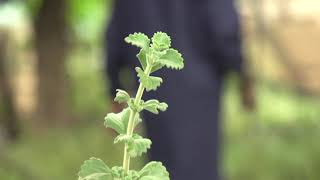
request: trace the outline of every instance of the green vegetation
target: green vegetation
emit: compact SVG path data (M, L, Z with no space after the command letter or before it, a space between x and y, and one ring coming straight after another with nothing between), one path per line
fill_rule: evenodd
M302 97L287 89L273 89L262 83L257 84L257 94L258 108L257 113L247 112L241 108L240 99L235 85L238 80L232 79L227 83L224 101L225 110L224 114L224 127L223 166L223 170L226 177L231 180L294 180L299 179L318 180L320 174L318 170L320 166L320 145L318 141L320 137L319 125L314 118L319 117L319 111L315 111L320 105L315 98ZM84 117L82 125L71 129L50 129L47 135L39 135L34 127L29 127L29 131L24 135L22 140L15 145L9 147L6 151L7 158L12 164L0 162L0 179L17 180L26 180L25 173L31 174L39 180L52 180L59 179L63 180L76 179L79 164L92 156L103 158L111 167L122 162L122 145L113 145L113 134L103 128L101 121ZM139 158L132 162L132 169L139 169L143 167L145 158ZM278 105L270 102L281 98L281 104L287 104L289 108L279 110ZM93 79L100 78L96 70L95 73L82 74L81 77ZM310 115L307 119L302 119L298 107L303 107L305 113ZM99 92L99 84L92 83L92 93ZM100 107L102 101L98 101L95 105L90 103L88 106ZM264 102L265 98L270 101ZM290 118L286 115L290 113Z
M113 145L113 139L114 133L104 129L101 119L110 109L109 104L111 97L107 96L107 86L104 79L102 49L103 23L107 22L110 0L96 0L92 1L80 0L70 0L69 4L68 19L76 42L70 54L67 64L67 73L70 78L72 110L79 121L69 128L53 128L41 132L37 125L27 120L23 122L24 133L21 139L14 144L0 144L0 179L11 180L65 180L76 179L80 164L91 157L100 157L112 167L122 163L123 146L119 144ZM306 96L298 93L289 88L285 87L286 82L275 87L264 79L256 82L257 109L253 112L248 112L242 108L237 85L237 78L230 78L225 87L223 105L224 139L222 163L222 169L227 180L318 180L320 176L320 146L318 142L320 138L320 129L318 121L320 114L320 103L319 98ZM254 75L256 78L265 71L274 73L274 66L262 66L259 45L251 43L252 47L259 48L253 55L259 62ZM131 169L142 169L146 159L143 155L130 163ZM41 0L30 0L30 8L36 17L38 4ZM91 44L93 49L82 46L78 42ZM275 57L265 56L264 61L270 62ZM291 40L297 41L293 34ZM108 9L104 13L104 6ZM302 43L297 44L309 47Z
M164 67L175 69L182 69L184 65L182 55L176 50L171 48L171 39L166 33L158 32L153 35L151 42L145 34L139 33L130 34L125 40L126 42L138 47L141 48L137 57L139 60L142 68L136 67L137 74L140 84L135 97L132 99L126 91L118 89L114 101L121 103L125 103L129 106L118 113L109 113L105 119L105 126L114 130L119 134L115 139L113 143L124 143L124 148L123 163L122 167L117 166L110 168L100 159L92 158L84 162L78 175L80 180L146 180L150 179L169 180L169 174L161 162L151 162L144 166L140 171L130 170L130 163L131 159L140 156L144 153L151 147L152 141L139 135L134 133L136 127L142 120L140 117L140 112L144 110L157 114L161 111L165 111L168 106L166 103L153 99L146 101L142 100L142 97L145 90L147 91L156 90L163 81L160 77L151 76L150 74Z

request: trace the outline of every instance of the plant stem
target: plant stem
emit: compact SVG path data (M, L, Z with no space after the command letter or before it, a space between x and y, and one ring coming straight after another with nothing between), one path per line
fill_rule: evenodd
M135 121L136 117L138 113L136 110L131 109L130 112L129 120L127 130L127 135L130 137L132 137L134 129ZM126 175L129 171L130 165L130 156L128 152L128 143L125 143L124 151L123 166L123 170L124 168ZM145 88L141 82L135 97L134 104L138 105L140 102L144 92ZM144 72L148 77L151 72L152 66L148 64Z

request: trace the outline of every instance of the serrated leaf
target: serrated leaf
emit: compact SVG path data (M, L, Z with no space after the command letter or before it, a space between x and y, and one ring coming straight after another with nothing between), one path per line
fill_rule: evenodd
M132 137L131 137L126 134L120 134L115 138L114 143L127 143L132 140L133 140ZM135 118L134 126L135 126L142 122L142 118L141 120L140 116L138 112Z
M112 176L111 172L112 173L111 169L101 160L96 158L90 158L89 160L85 161L80 170L78 174L79 177L78 180L113 180Z
M162 78L153 76L147 76L143 71L141 68L137 67L136 70L137 71L140 83L142 83L146 89L148 91L155 90L160 86L163 81Z
M133 138L128 141L128 152L131 157L135 157L143 155L142 154L142 153L146 153L147 151L150 147L152 143L150 139L144 138L139 135L135 134L131 137Z
M136 104L134 99L132 98L127 102L129 103L127 103L131 110L138 112L138 113L142 111L143 109L142 105L143 103L142 99L139 103L140 104Z
M160 32L158 32L154 34L152 38L152 48L153 46L156 50L160 50L160 51L170 48L171 44L171 40L170 35L169 37L166 33Z
M150 39L145 34L141 33L133 33L135 34L131 34L127 37L125 39L126 42L141 48L148 48L150 43Z
M147 57L146 52L147 54L145 47L143 50L142 48L138 54L137 53L137 58L138 58L141 65L144 70L146 69L147 63Z
M146 89L146 91L156 90L161 84L163 82L162 78L153 76L149 76L143 83Z
M183 68L184 66L184 61L181 54L176 50L174 49L170 49L165 52L167 53L162 56L161 55L160 59L157 61L161 64L167 67L168 68L175 69L179 69L179 70Z
M156 62L153 66L151 72L152 73L158 70L159 70L165 66L160 63Z
M119 103L121 103L128 102L130 98L130 96L126 91L119 89L115 90L117 91L116 96L114 100L115 101Z
M126 134L121 134L117 136L114 141L115 145L117 143L126 143L128 142L133 138L131 137Z
M165 110L169 107L168 106L166 103L162 102L161 103L157 100L153 99L154 100L149 100L144 103L143 106L144 109L155 114L158 114L160 109L161 112L162 111L167 111Z
M115 180L122 180L122 179L125 175L125 173L123 167L117 166L113 166L111 170L112 170L112 175L114 179Z
M141 124L142 120L139 113L137 113L135 120L135 126L137 126L140 122Z
M124 171L123 167L115 166L116 167L112 167L112 175L114 179L112 180L138 180L139 176L139 173L137 171L133 170L129 170L128 173L125 173L125 169Z
M141 49L139 53L137 54L137 58L138 58L143 70L145 70L147 65L148 64L152 64L152 68L151 73L156 71L162 68L163 66L162 64L154 62L154 60L158 59L165 54L165 51L157 51L152 48L148 48L150 49ZM152 58L148 57L151 53Z
M162 164L161 162L150 162L139 172L140 176L138 180L170 180L168 171L166 169Z
M117 113L110 113L105 117L105 121L104 124L106 127L114 129L114 130L120 134L125 134L126 132L127 127L129 119L130 113L130 109L128 108L126 108L121 111L123 112Z

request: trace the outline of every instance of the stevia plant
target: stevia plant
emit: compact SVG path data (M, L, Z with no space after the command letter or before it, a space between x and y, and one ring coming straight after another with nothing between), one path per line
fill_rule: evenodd
M124 145L123 165L110 168L101 160L96 158L92 158L84 162L78 174L80 180L169 180L169 174L161 162L150 162L139 171L129 169L130 165L130 159L139 156L147 152L151 145L152 141L139 135L134 132L135 128L142 120L140 117L140 112L144 110L157 114L161 111L165 111L168 107L167 103L154 99L144 101L142 98L144 91L150 91L155 90L160 86L163 81L161 77L151 76L150 74L164 67L180 70L184 67L184 61L180 53L171 47L171 39L166 33L160 32L156 32L150 40L144 33L134 33L125 38L126 42L140 48L140 52L136 55L139 60L142 67L135 67L140 84L135 97L131 97L125 90L117 89L116 96L114 100L119 103L126 103L128 107L123 109L120 113L109 113L105 118L104 126L114 129L119 135L115 138L114 143L123 143Z

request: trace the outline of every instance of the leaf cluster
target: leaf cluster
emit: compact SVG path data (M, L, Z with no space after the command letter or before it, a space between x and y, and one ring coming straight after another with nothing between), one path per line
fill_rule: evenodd
M112 167L114 168L109 168L101 159L93 158L88 159L90 160L85 161L83 165L82 165L79 173L78 174L79 177L78 180L169 180L169 175L165 167L159 162L151 162L146 165L139 171L135 171L131 170L127 173L125 173L123 168L118 166Z
M120 113L109 113L105 118L104 125L108 128L115 130L119 135L115 138L114 143L121 143L125 144L125 149L124 162L131 162L126 158L126 154L128 154L127 158L140 156L144 153L151 147L152 141L139 135L134 133L134 129L142 120L139 113L144 110L157 114L161 111L166 111L168 105L164 102L154 99L143 101L142 97L144 90L148 91L155 90L160 86L163 81L161 77L151 76L150 74L164 67L180 70L184 67L184 61L180 53L171 47L171 39L166 33L160 32L156 32L151 39L143 33L134 33L125 38L126 42L140 48L140 52L136 55L142 67L135 67L140 84L137 94L133 99L126 90L117 89L116 96L114 99L115 102L127 104L127 108L124 108ZM95 158L91 158L83 164L79 173L79 180L169 180L169 175L165 167L159 162L151 162L139 171L129 170L128 166L109 168L102 160Z
M159 77L149 76L149 74L159 70L164 67L180 70L184 67L184 61L181 54L176 50L171 47L171 39L166 33L160 32L156 32L150 40L145 34L141 33L136 33L132 34L125 38L126 42L131 44L140 48L140 52L137 54L137 58L138 58L142 68L138 67L136 69L139 79L140 83L144 85L147 91L155 90L159 87L163 80ZM146 72L148 66L150 70Z

